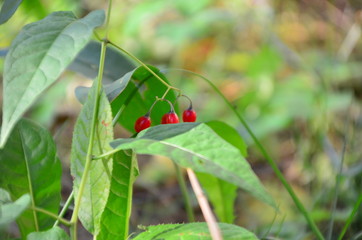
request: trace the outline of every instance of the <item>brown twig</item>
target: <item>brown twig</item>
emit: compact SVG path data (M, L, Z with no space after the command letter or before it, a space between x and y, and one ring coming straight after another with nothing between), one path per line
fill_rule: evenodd
M205 196L196 176L192 169L188 168L186 168L190 182L199 204L210 231L211 236L213 240L221 240L223 239L218 225L216 221L215 217L211 209L207 199Z

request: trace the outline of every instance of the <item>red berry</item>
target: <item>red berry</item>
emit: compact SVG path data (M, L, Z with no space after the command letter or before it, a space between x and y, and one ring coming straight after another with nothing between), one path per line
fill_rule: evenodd
M161 123L164 124L172 124L179 123L179 119L176 113L172 111L168 113L167 113L164 115L163 115Z
M195 122L197 117L197 115L195 111L191 108L188 109L183 112L183 122Z
M136 123L135 121L135 125L134 127L137 133L138 132L139 132L150 127L151 123L151 120L149 116L148 115L144 115L137 119Z

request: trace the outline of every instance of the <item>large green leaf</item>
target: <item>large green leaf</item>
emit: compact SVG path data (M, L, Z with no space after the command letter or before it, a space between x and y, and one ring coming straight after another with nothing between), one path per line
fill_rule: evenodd
M114 160L112 176L111 187L106 207L101 218L101 229L97 239L102 240L127 239L128 235L128 229L132 203L132 189L134 181L138 174L137 162L136 155L133 153L129 155L122 151L118 151L113 157Z
M31 198L31 207L39 207L56 214L58 213L60 202L61 176L61 167L60 162L56 155L56 149L52 138L48 131L28 120L21 120L15 127L6 144L4 149L0 150L0 167L1 171L0 178L0 187L8 191L12 199L17 199L25 194L29 193ZM29 232L45 230L53 224L54 220L47 215L28 209L17 220L22 236L25 237Z
M210 201L214 208L215 212L217 216L221 222L229 223L233 223L235 217L234 214L234 205L237 195L237 186L226 181L218 178L210 174L202 173L197 173L197 176L203 188L206 192ZM211 121L206 123L216 133L222 138L240 150L241 153L245 158L247 154L246 148L246 144L236 130L230 126L225 123L218 121Z
M159 125L142 131L136 138L118 139L110 143L112 147L118 149L133 149L140 154L156 154L169 157L178 164L184 167L195 169L195 171L208 173L238 186L245 190L260 200L276 208L276 206L271 196L267 193L257 177L252 170L249 164L242 155L239 149L230 144L213 131L207 124L199 123L183 123L179 124L175 124Z
M170 224L150 226L146 227L146 231L140 234L133 239L136 240L152 240L157 239L178 240L182 239L183 240L212 240L207 224L205 223L189 223L187 224ZM257 240L258 238L251 232L241 227L235 225L223 223L218 224L222 234L224 240Z
M31 199L29 194L25 194L18 199L14 202L12 202L9 193L3 189L0 188L0 212L1 216L0 221L0 230L5 227L10 223L14 221L21 215L23 211L27 209L30 204L31 200Z
M92 161L82 196L79 214L79 217L84 227L90 232L97 236L100 229L100 222L101 216L107 201L110 185L110 176L106 176L108 171L109 175L112 170L112 160L108 159L104 161ZM92 119L95 106L94 105L97 94L97 81L94 81L93 86L84 105L75 125L71 153L71 173L74 178L74 188L75 198L77 198L79 187L84 170L87 152L90 140L90 135L92 127ZM97 123L97 130L95 136L92 152L93 156L110 150L109 142L113 140L113 132L111 108L103 90L102 90L99 102L99 107Z
M80 50L85 46L92 34L94 28L101 25L104 20L104 12L100 10L92 12L82 19L78 19L70 12L55 12L42 20L25 26L12 43L4 64L3 113L3 118L0 144L0 148L4 145L13 127L25 112L34 102L39 95L56 80L67 66L75 57Z
M22 0L5 0L1 8L0 15L0 24L2 24L9 20L11 17L15 12L20 4L21 4Z
M44 232L36 232L32 233L27 236L27 240L69 240L69 236L64 232L64 230L58 227L54 227Z
M77 56L74 60L68 67L68 69L82 74L88 78L93 79L97 76L99 68L100 55L101 47L101 43L93 41L90 41L86 46ZM105 60L104 67L103 78L103 82L112 82L121 77L128 72L133 70L136 66L131 61L118 51L111 47L107 47Z

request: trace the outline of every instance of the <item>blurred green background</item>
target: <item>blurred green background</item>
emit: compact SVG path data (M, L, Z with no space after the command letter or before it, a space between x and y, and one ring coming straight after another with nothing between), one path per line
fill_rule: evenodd
M215 0L114 0L110 24L110 39L134 54L145 63L152 64L162 69L184 69L197 72L210 79L245 118L279 166L326 236L331 218L335 218L334 236L339 233L362 190L362 117L361 110L362 88L362 41L361 37L362 1L319 1ZM170 82L193 100L193 105L198 114L198 121L221 120L233 125L249 144L248 159L257 174L280 205L278 213L240 191L236 204L236 223L257 233L259 237L278 237L282 239L312 239L304 220L271 170L254 146L246 132L218 95L205 83L193 76L183 72L169 70L168 75ZM173 165L167 158L141 156L140 161L141 174L135 185L134 202L131 225L133 231L139 225L182 222L187 221L174 173ZM90 84L90 80L74 72L65 72L62 77L38 102L26 115L52 130L58 146L58 151L64 167L63 186L64 199L71 190L71 181L69 175L69 155L73 125L81 107L74 95L75 86ZM0 49L6 49L24 25L41 19L53 11L70 10L80 17L95 9L106 8L108 3L103 0L24 0L15 15L5 24L0 26ZM346 239L357 239L362 237L362 211L359 211L346 235ZM132 135L117 126L117 137ZM338 173L340 177L339 191L335 193L336 182ZM338 197L336 207L332 207L336 194ZM4 58L0 58L0 71L3 66ZM182 107L187 107L187 102L180 102ZM199 212L198 220L203 220ZM195 210L197 204L194 198Z

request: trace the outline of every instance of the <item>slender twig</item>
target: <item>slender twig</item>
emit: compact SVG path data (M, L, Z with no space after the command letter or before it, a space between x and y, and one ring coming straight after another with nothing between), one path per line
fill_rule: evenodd
M74 189L70 194L63 207L60 213L59 214L59 218L62 218L68 209L74 197ZM53 226L54 227L58 225L60 221L57 219Z
M35 211L40 212L49 216L53 218L58 220L60 222L65 225L70 226L72 223L65 219L60 217L57 215L47 210L40 208L33 206L35 207L31 207L31 209Z
M112 4L112 0L109 0L108 5L107 20L106 18L105 30L106 28L105 38L108 39L109 29L109 25L111 16Z
M117 49L122 52L129 56L129 57L133 59L137 62L153 75L162 83L168 88L172 89L176 91L181 92L181 90L177 88L172 86L165 81L159 76L151 69L144 63L131 53L119 46L113 42L109 40L108 42Z
M338 240L342 240L344 235L352 222L353 219L355 215L358 211L359 206L362 204L362 194L360 194L358 199L354 205L353 209L348 218L338 238Z
M196 197L198 201L203 214L206 222L210 231L211 236L213 240L221 240L223 239L218 225L216 221L216 219L211 209L207 199L203 192L203 191L199 183L195 174L192 169L188 168L187 167L187 171L191 185L195 193Z
M312 230L316 235L318 239L323 240L324 238L319 229L316 225L308 212L300 200L294 192L294 191L282 173L279 169L276 163L269 155L265 149L247 123L244 119L236 110L232 105L214 84L210 80L203 76L194 72L188 70L180 69L171 69L177 71L182 71L196 76L202 79L208 83L218 95L222 98L225 103L231 110L239 120L253 140L257 147L260 151L271 167L276 175L283 185L299 210L302 213L309 225Z
M328 230L327 239L330 240L332 239L333 228L334 224L335 213L337 205L339 189L344 162L345 155L347 142L348 136L347 137L350 120L349 118L348 118L346 123L344 132L347 134L343 137L343 145L341 155L341 159L338 172L336 178L336 182L334 192L333 200L331 208L331 217L329 222L329 226Z
M194 222L195 220L194 213L192 207L190 197L187 188L185 180L180 167L176 164L174 162L174 166L176 171L177 180L178 180L181 191L184 201L185 207L189 222Z

